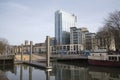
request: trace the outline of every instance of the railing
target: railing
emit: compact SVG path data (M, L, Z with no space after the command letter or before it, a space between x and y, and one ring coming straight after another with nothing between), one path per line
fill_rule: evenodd
M64 53L60 52L61 53L57 52L52 52L51 55L86 55L86 52L68 52Z
M11 55L0 55L0 59L14 59L14 55L10 54Z
M89 57L85 55L80 54L82 55L78 54L53 54L49 57L55 58L68 59L69 58L74 59L78 58L79 59L87 59Z
M108 55L120 55L120 51L116 52L117 51L110 51L109 50Z

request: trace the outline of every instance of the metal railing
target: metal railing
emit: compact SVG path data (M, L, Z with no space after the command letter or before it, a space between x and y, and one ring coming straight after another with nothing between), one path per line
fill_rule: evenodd
M14 55L10 54L11 55L0 55L0 59L14 59Z

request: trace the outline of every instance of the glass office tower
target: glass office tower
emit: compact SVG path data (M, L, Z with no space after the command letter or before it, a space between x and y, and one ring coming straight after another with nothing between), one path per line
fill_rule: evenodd
M67 13L63 11L59 10L55 12L55 37L56 43L57 45L64 44L69 44L70 42L70 27L76 27L77 21L77 17L73 14Z

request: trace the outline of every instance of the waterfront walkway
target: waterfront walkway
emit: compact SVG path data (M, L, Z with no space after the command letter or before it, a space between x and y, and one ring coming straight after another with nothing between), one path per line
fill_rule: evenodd
M26 54L24 55L23 56L23 61L21 61L21 55L16 55L15 58L15 64L19 63L17 64L21 63L30 65L35 67L39 67L45 69L53 68L50 66L46 66L46 56L41 56L37 54L32 54L32 60L33 61L29 62L29 56L30 55Z
M51 65L49 66L48 67L46 63L42 63L35 61L31 61L33 62L24 62L22 63L27 64L32 66L41 68L46 69L52 69L52 66Z
M0 55L0 60L5 60L14 59L14 55L12 54L8 54L6 55Z
M29 62L25 62L25 61L22 63L27 64L33 66L42 68L46 68L46 64L44 63L40 63L35 61Z
M23 61L21 61L21 55L16 55L16 56L15 60L16 58L15 63L22 63L37 67L44 68L44 69L48 68L52 68L53 67L46 66L46 61L47 63L46 58L45 54L44 56L41 56L37 54L32 54L32 60L33 61L29 62L29 55L25 55L27 54L23 55ZM50 59L51 57L50 62L52 61L61 60L68 60L72 59L73 60L77 59L81 60L79 59L83 60L87 60L88 58L88 57L84 55L73 54L67 55L69 54L55 54L53 55L50 56Z
M76 54L53 54L55 55L51 55L51 57L52 59L61 60L74 59L72 60L77 59L88 59L88 56Z

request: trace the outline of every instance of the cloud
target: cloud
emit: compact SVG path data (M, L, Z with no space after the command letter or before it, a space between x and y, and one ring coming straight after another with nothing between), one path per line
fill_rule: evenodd
M26 11L30 9L26 6L19 3L11 2L2 2L1 4L0 2L0 7L4 8L3 9L7 8L8 9L14 9L22 11Z
M24 11L28 10L28 7L25 6L17 3L9 3L9 6L19 9L24 10Z

